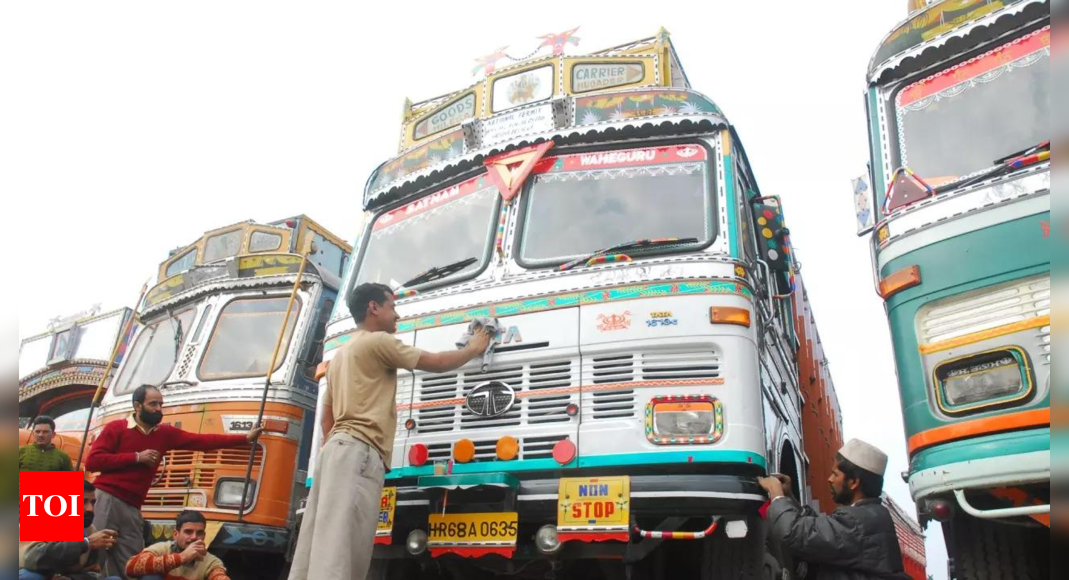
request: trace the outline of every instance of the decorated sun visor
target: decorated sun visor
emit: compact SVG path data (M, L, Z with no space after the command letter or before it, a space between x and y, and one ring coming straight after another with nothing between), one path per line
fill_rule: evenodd
M957 28L969 22L1018 4L1025 5L1031 0L952 0L932 4L922 11L917 12L886 38L873 57L870 69L870 74L875 66L883 63L895 56Z

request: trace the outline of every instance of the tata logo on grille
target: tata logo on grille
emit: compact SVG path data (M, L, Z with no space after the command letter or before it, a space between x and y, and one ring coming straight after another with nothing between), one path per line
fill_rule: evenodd
M468 410L474 415L485 418L491 418L500 416L509 412L515 404L516 398L515 390L507 384L496 381L479 384L467 395L465 405Z

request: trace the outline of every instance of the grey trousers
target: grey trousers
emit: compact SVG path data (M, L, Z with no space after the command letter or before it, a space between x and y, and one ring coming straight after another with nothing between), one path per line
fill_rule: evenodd
M346 434L334 434L328 441L319 455L314 474L314 480L301 526L289 580L364 580L370 567L385 472L383 462L378 452L361 440Z
M144 536L144 523L140 510L105 492L98 489L96 493L97 502L95 508L94 527L98 530L111 530L118 533L117 543L108 551L103 567L103 576L113 576L126 580L125 572L127 561L145 549Z

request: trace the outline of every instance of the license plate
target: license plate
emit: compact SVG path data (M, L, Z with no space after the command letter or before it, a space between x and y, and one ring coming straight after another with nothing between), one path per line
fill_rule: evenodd
M428 545L433 546L513 546L517 543L518 529L518 514L513 511L504 513L440 514L432 514L429 519Z
M395 487L387 487L382 490L380 508L380 512L376 530L376 539L382 538L387 539L391 538L394 525L394 516L396 505L397 491Z
M626 529L630 522L629 512L630 506L630 478L626 476L616 477L582 478L564 478L560 480L559 493L558 527L564 529Z

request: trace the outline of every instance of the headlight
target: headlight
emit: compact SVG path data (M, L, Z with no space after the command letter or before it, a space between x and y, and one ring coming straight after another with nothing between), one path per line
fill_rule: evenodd
M703 409L690 411L679 409L669 409L655 408L655 433L659 435L679 436L702 435L707 435L711 433L713 422L712 405L705 404ZM658 407L665 407L668 405L662 405Z
M239 508L241 503L241 497L244 484L244 479L223 479L216 484L214 502L218 507ZM248 492L245 498L245 509L251 508L256 491L257 482L250 479Z
M944 363L936 369L936 379L943 399L951 412L968 410L954 407L970 405L975 409L975 403L988 402L995 404L1011 402L1026 397L1031 390L1031 380L1026 357L1021 349L1009 348L983 353Z
M708 444L716 441L721 437L723 429L723 413L721 403L710 396L685 396L683 397L660 397L653 399L647 407L647 438L652 442L658 444Z

